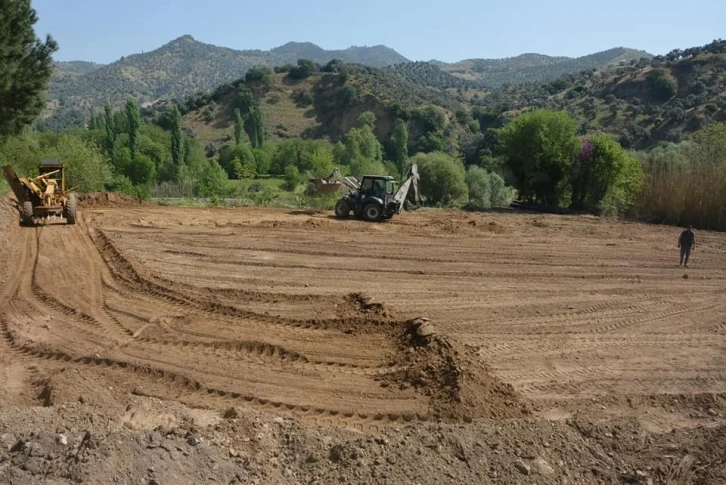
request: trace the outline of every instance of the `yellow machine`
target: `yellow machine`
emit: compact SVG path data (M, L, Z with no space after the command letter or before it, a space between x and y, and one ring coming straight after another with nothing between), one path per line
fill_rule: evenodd
M65 218L68 224L75 224L77 207L76 194L72 192L73 188L67 190L64 166L55 160L45 160L38 166L39 176L34 178L18 177L11 166L7 165L2 168L5 176L17 199L21 215L21 225L33 226L38 219L47 219L51 217L60 217Z

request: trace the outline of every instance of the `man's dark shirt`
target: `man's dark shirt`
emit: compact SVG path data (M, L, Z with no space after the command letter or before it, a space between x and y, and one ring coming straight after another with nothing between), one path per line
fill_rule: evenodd
M681 247L687 248L691 248L695 243L695 236L694 232L689 229L685 229L681 234L679 241Z

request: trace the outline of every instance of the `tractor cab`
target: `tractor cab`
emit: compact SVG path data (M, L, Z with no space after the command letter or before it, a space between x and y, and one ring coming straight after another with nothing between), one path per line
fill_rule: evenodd
M376 197L384 200L395 195L398 188L398 183L392 176L371 176L367 175L362 178L359 193L361 197Z
M55 185L57 191L65 191L65 174L64 165L57 160L46 159L42 161L38 168L39 176L46 176L42 177L47 181L55 181L54 185Z

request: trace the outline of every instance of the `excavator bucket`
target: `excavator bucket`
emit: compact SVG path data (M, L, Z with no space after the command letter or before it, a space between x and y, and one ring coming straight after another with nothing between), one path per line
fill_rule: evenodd
M7 165L2 168L4 175L17 199L19 204L23 204L24 202L29 201L27 191L25 187L17 176L14 170L11 165Z

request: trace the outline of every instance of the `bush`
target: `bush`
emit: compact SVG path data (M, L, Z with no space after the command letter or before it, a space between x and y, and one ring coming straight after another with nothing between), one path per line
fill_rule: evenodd
M224 195L226 184L228 178L224 169L215 160L209 160L202 169L200 177L197 184L197 193L199 197L207 198Z
M302 181L302 177L297 167L293 165L289 165L285 170L285 174L284 177L285 181L284 188L289 191L294 192Z
M572 206L578 209L584 209L601 214L614 215L625 212L632 204L641 186L643 177L641 166L632 154L625 150L613 139L606 135L596 135L583 141L582 152L573 167L572 196Z
M427 154L420 153L411 158L411 162L418 164L421 181L421 192L429 204L441 206L454 206L466 203L468 196L468 190L465 180L465 170L462 163L445 153L435 152Z
M513 199L513 189L505 185L503 178L497 174L489 172L481 167L471 166L467 172L465 180L468 188L469 200L468 207L475 209L488 209L497 206L508 205Z

